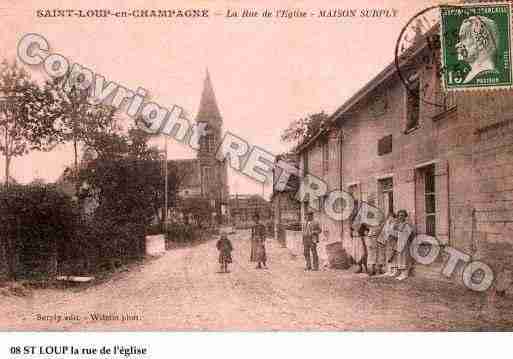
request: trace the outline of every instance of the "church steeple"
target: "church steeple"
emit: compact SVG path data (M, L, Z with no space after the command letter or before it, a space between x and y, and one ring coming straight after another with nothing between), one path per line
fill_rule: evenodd
M199 108L196 118L196 122L205 122L209 123L213 125L218 124L222 124L222 119L217 103L210 76L209 72L207 67L206 76L204 82Z
M217 103L208 69L207 69L202 92L199 108L196 117L196 121L207 124L207 133L200 139L197 157L199 163L201 176L201 192L203 197L212 200L219 220L221 219L222 209L222 205L226 205L228 196L227 171L227 161L219 161L216 157L216 153L218 146L221 142L222 134L222 118Z

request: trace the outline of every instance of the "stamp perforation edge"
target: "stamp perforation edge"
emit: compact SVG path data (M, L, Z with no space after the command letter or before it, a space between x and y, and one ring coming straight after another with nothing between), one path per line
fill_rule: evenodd
M489 91L510 90L513 88L513 80L512 51L512 47L513 43L511 34L512 22L513 24L512 15L512 2L489 2L485 3L450 4L448 4L439 6L439 31L441 50L440 62L441 68L445 68L444 49L444 33L443 29L444 27L442 15L442 7L458 7L462 8L479 7L506 6L509 8L509 20L508 24L509 46L509 61L510 85L492 85L494 84L487 85L483 84L480 88L474 84L468 86L448 87L446 85L446 80L444 75L442 78L442 89L444 93L455 92L468 92L472 91L477 92Z

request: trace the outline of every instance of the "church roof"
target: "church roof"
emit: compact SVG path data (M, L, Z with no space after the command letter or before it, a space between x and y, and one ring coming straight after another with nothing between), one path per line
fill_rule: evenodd
M198 112L196 118L196 122L201 122L222 123L222 119L217 103L215 95L209 73L207 68L206 77L204 81L203 89L202 93Z

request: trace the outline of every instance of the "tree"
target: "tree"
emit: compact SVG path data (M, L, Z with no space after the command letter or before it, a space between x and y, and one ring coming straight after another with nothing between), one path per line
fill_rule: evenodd
M151 135L137 128L130 128L128 131L128 143L129 143L127 151L130 157L139 159L144 160L157 161L162 160L162 156L157 148L153 146L149 146L148 142L150 141Z
M61 143L68 142L72 142L74 154L74 167L76 187L78 193L79 144L82 144L87 147L93 147L96 151L109 153L124 152L121 148L115 149L115 147L124 145L117 133L119 129L116 127L115 116L115 109L111 106L107 106L103 104L93 104L89 101L91 97L89 93L74 86L68 89L66 85L67 75L63 77L47 81L45 85L45 93L51 94L52 99L51 116L53 120L53 127L58 133L58 138Z
M13 158L27 154L31 149L42 150L50 150L56 142L55 132L51 124L52 118L47 112L49 100L48 94L31 80L27 72L15 62L9 64L5 59L0 65L0 150L5 160L5 183L8 187L10 180L10 168Z
M284 142L290 142L295 143L296 146L299 146L307 141L327 125L329 120L329 116L324 112L308 115L307 117L296 120L291 122L288 127L284 130L281 135L281 140Z
M44 178L37 177L36 179L35 177L29 185L34 186L42 186L46 185L46 182Z
M136 127L128 130L128 156L135 159L144 160L152 163L152 169L150 172L154 175L148 177L148 183L152 185L154 195L151 204L154 210L156 216L159 220L162 226L167 219L167 215L164 208L165 186L165 168L167 168L168 188L168 204L172 206L177 206L177 195L180 188L191 173L189 167L179 167L173 162L169 161L167 166L162 166L164 159L159 151L156 147L149 146L148 142L152 136ZM160 175L155 171L160 168Z
M127 135L113 133L108 136L95 136L102 139L98 142L89 142L96 153L97 157L81 168L79 178L79 188L81 183L87 183L87 188L81 191L80 198L95 197L103 211L109 208L113 215L125 212L130 212L134 209L140 208L145 213L143 217L147 218L147 214L151 212L151 218L158 218L161 224L165 216L160 214L163 207L165 192L165 178L162 166L163 158L159 151L147 143L151 136L136 128L130 128ZM168 196L174 203L179 183L183 180L184 174L179 175L176 166L170 165L168 169ZM72 172L68 170L68 178L73 176Z
M176 196L180 179L178 175L178 169L175 165L163 164L165 160L157 148L153 146L149 146L148 142L151 136L145 132L137 128L133 128L129 130L129 157L137 159L146 163L148 174L146 180L147 186L151 188L152 195L152 199L149 204L153 210L155 218L158 218L161 228L167 219L166 209L164 204L166 195L166 176L165 172L167 169L167 191L168 203L172 203L176 200Z

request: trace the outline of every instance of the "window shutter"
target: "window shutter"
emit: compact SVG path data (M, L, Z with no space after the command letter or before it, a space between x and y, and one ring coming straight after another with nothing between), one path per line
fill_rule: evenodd
M449 171L448 161L444 160L445 161L440 161L435 164L435 175L436 197L436 237L441 244L449 245L449 237L450 233L449 222L449 175L448 177Z
M409 169L397 170L397 182L394 176L394 190L398 195L394 197L394 209L397 211L401 209L404 209L408 211L411 222L416 224L417 222L416 203L417 199L416 188L416 174L415 168L407 168Z

